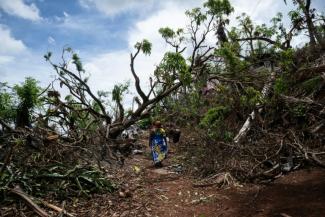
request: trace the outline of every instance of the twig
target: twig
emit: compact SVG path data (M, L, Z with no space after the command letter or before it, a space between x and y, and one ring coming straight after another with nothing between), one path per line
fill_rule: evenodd
M274 154L269 157L268 157L264 160L260 162L256 165L254 166L250 172L251 175L255 169L262 164L271 159L279 154L283 147L283 140L282 138L279 149L277 150L275 154Z
M61 208L57 206L54 205L42 200L39 200L41 203L49 208L50 208L60 213L61 214L63 214L70 217L74 217L74 215L69 213L68 212L64 210L64 205L63 208Z

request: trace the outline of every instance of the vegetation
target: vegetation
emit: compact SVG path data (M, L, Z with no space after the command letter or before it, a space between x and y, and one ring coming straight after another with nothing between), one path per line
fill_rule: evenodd
M246 182L272 179L284 171L283 164L290 163L289 171L309 165L325 167L324 158L324 51L325 45L324 20L311 5L310 0L292 0L296 8L288 13L291 23L289 30L284 27L282 14L277 14L269 24L256 25L246 13L238 17L238 27L229 27L229 16L233 13L234 9L228 0L208 0L203 6L186 11L189 23L186 29L172 29L164 26L159 31L163 39L170 47L152 74L149 91L145 92L135 68L137 57L142 54L150 56L152 44L147 40L136 43L130 57L130 70L134 79L133 83L116 84L111 92L103 91L94 94L88 82L89 75L83 67L80 57L70 48L64 48L62 52L62 62L54 63L51 51L43 57L57 73L57 79L46 88L42 89L34 78L26 78L25 82L11 87L5 83L0 84L0 167L0 199L5 202L9 190L19 184L25 192L38 197L45 192L50 192L60 199L80 195L88 196L93 192L112 191L117 187L108 178L101 164L106 161L111 165L124 164L125 141L120 142L120 135L131 126L137 123L143 128L148 128L153 120L162 120L164 124L176 126L185 132L191 131L192 140L183 140L178 149L187 154L184 160L192 174L204 176L221 172L228 172L239 181ZM136 106L130 110L124 108L123 98L130 85L134 85L137 93L134 99ZM307 32L310 40L301 48L292 48L292 40ZM68 90L69 94L65 98L61 97L59 86ZM210 36L215 39L212 44L208 39Z

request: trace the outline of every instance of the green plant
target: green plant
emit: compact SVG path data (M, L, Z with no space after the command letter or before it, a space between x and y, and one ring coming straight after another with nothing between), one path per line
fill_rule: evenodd
M19 85L14 85L13 89L18 98L19 103L17 107L16 126L17 127L21 127L30 126L31 122L30 118L32 110L37 106L41 104L41 99L40 97L41 89L38 85L38 83L35 79L31 77L27 77L23 83Z
M231 142L233 140L234 136L234 134L233 133L229 131L225 131L224 134L224 141L229 142Z
M150 126L152 122L152 119L150 118L147 118L143 119L137 122L138 126L142 129L148 129Z
M13 88L18 97L20 104L24 105L25 106L29 109L33 109L32 108L40 103L39 95L41 91L41 87L38 86L38 81L31 77L27 77L23 83L19 85L15 85L14 88Z
M4 120L5 121L12 122L15 118L16 114L15 113L14 99L12 93L8 92L8 88L6 84L4 83L0 83L0 118Z
M250 107L254 107L255 105L259 103L263 103L264 101L261 93L257 90L252 87L248 87L244 89L245 94L240 97L241 104L244 106Z
M277 78L274 85L274 92L276 95L285 94L288 89L288 84L284 77L282 75L281 77Z
M155 76L168 84L172 84L177 79L181 81L185 85L189 85L191 81L191 75L189 71L188 67L184 58L180 53L176 52L167 52L164 56L164 57L158 68L157 68L155 72Z
M286 49L288 50L284 50L280 52L280 59L279 63L282 68L283 68L285 72L290 72L291 68L292 69L294 57L294 50L292 49Z
M224 126L224 122L223 122L225 118L229 113L230 112L230 108L228 107L219 105L215 107L208 110L200 122L199 126L202 128L206 129L207 131L208 136L212 138L222 138L224 134L225 131Z
M303 82L301 86L304 91L308 93L308 94L318 90L322 87L323 82L323 78L321 76L318 76L314 77Z

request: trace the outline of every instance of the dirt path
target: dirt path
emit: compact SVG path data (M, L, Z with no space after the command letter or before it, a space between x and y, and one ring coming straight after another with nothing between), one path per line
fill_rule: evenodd
M125 217L130 216L175 217L247 217L255 216L294 217L318 217L325 216L325 171L317 169L297 171L281 178L271 184L263 186L259 185L250 185L231 187L220 189L214 186L201 188L197 188L193 187L191 178L181 173L176 173L182 170L177 164L177 155L173 153L170 154L168 159L164 161L164 167L158 169L153 167L150 158L149 150L146 149L145 153L136 155L126 160L125 165L118 174L115 174L119 180L125 180L121 184L121 191L117 192L113 195L101 195L84 204L84 212L79 212L79 216L104 216Z

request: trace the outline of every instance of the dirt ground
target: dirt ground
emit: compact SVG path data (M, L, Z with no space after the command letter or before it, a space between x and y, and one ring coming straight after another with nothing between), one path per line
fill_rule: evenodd
M179 172L181 168L177 167L177 154L172 152L164 163L164 168L153 168L150 158L149 150L146 149L145 153L134 155L129 159L126 160L125 165L115 176L120 180L124 180L121 184L121 190L111 195L102 195L94 196L93 199L85 201L78 201L77 205L71 207L72 211L79 216L108 216L119 217L136 216L169 217L259 217L267 216L278 217L318 217L325 216L325 171L320 169L300 170L289 174L278 179L274 182L267 185L238 185L219 188L215 186L203 187L193 187L193 179Z

